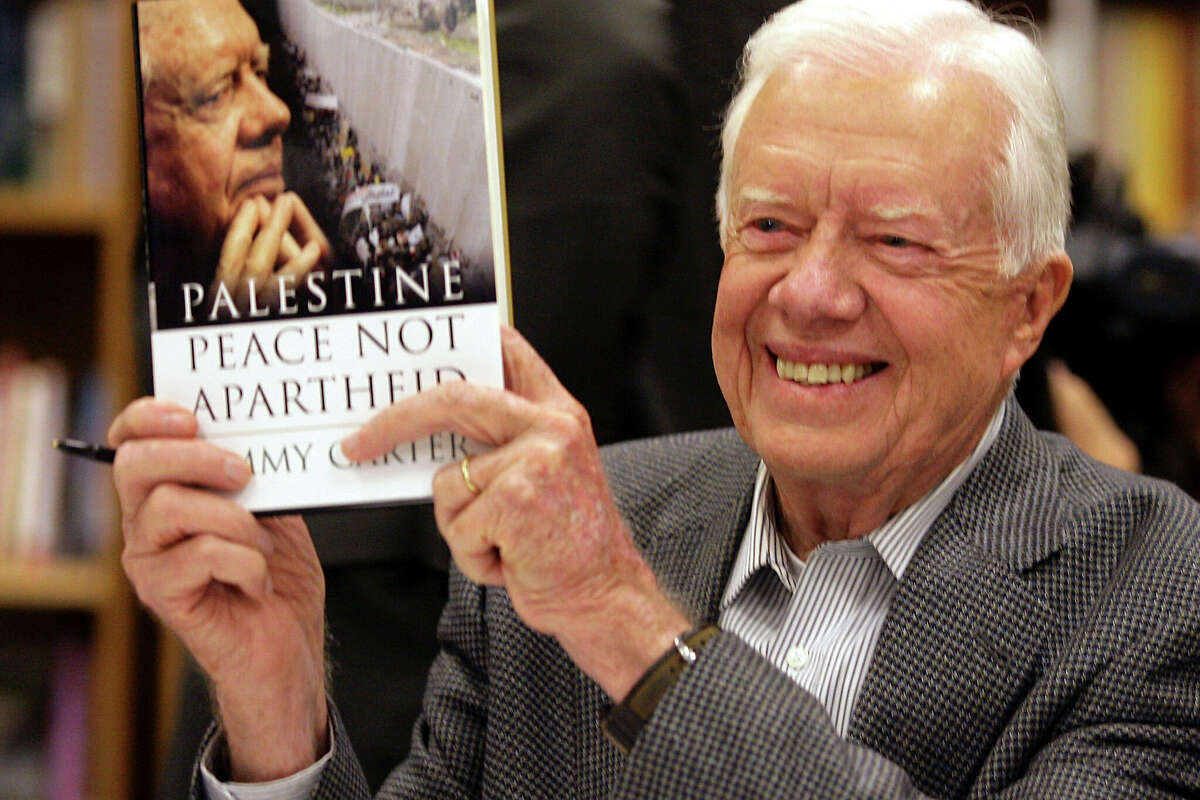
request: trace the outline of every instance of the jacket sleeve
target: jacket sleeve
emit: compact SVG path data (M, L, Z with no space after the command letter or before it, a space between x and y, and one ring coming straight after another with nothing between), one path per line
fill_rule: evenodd
M902 769L874 751L839 738L819 702L734 635L723 632L711 643L666 696L641 733L614 791L613 798L673 797L736 798L922 798Z
M383 800L422 798L441 800L478 797L480 793L486 737L488 680L486 675L487 633L484 614L486 590L466 580L456 568L451 568L448 602L438 625L440 651L432 666L427 680L422 713L414 727L409 756L385 781L377 797ZM329 798L342 797L335 792Z

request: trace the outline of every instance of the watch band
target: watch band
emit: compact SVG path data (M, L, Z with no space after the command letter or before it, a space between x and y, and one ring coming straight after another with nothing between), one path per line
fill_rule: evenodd
M676 637L673 645L637 682L623 701L610 707L602 716L601 727L608 738L626 755L632 748L638 735L669 689L675 684L687 665L695 661L700 651L721 630L715 625L709 624Z

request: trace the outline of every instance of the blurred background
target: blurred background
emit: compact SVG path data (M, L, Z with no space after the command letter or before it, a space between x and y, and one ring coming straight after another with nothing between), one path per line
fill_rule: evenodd
M138 290L142 199L129 4L126 0L2 0L0 27L0 800L150 798L157 792L175 733L185 660L133 600L118 567L119 529L106 466L64 460L49 448L50 439L68 434L100 440L115 409L146 389L143 300ZM779 2L629 0L619 22L581 11L589 2L499 2L501 90L508 163L516 320L592 411L601 440L724 424L723 407L707 371L708 316L720 262L711 212L717 124L742 41ZM989 5L1032 15L1066 101L1074 188L1074 222L1069 247L1077 272L1072 295L1019 384L1022 401L1040 426L1065 432L1101 457L1200 489L1200 1L1061 0L1013 4L1007 0ZM474 4L455 0L337 0L318 4L337 14L386 20L409 47L453 59L460 25L474 25ZM590 117L566 113L574 89L598 82L580 63L589 36L600 53L610 34L632 52L627 84L590 100ZM590 298L598 280L627 287L593 358L581 358L570 328L581 298ZM587 176L562 171L668 132L644 183L630 170ZM595 210L594 197L621 197L642 191L669 224L655 224L637 207ZM610 218L612 238L591 237L595 264L585 262L577 234ZM274 20L268 3L249 1L262 29ZM583 159L546 144L556 136L572 142ZM619 128L604 102L630 111ZM582 223L570 226L572 202ZM669 103L669 125L657 115Z

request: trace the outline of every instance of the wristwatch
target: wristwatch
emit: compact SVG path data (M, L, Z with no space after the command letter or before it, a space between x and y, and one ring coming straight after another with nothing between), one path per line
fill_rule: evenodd
M622 702L609 707L602 715L601 728L610 740L626 755L631 750L638 735L666 693L676 682L686 667L697 659L698 654L720 630L716 625L709 624L676 637L672 646L637 682Z

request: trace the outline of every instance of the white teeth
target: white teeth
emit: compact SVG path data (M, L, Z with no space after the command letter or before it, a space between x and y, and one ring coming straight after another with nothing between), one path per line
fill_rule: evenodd
M777 357L776 366L779 377L789 380L810 385L823 385L829 383L843 383L848 385L873 373L873 368L866 364L808 364L800 362L793 362Z

